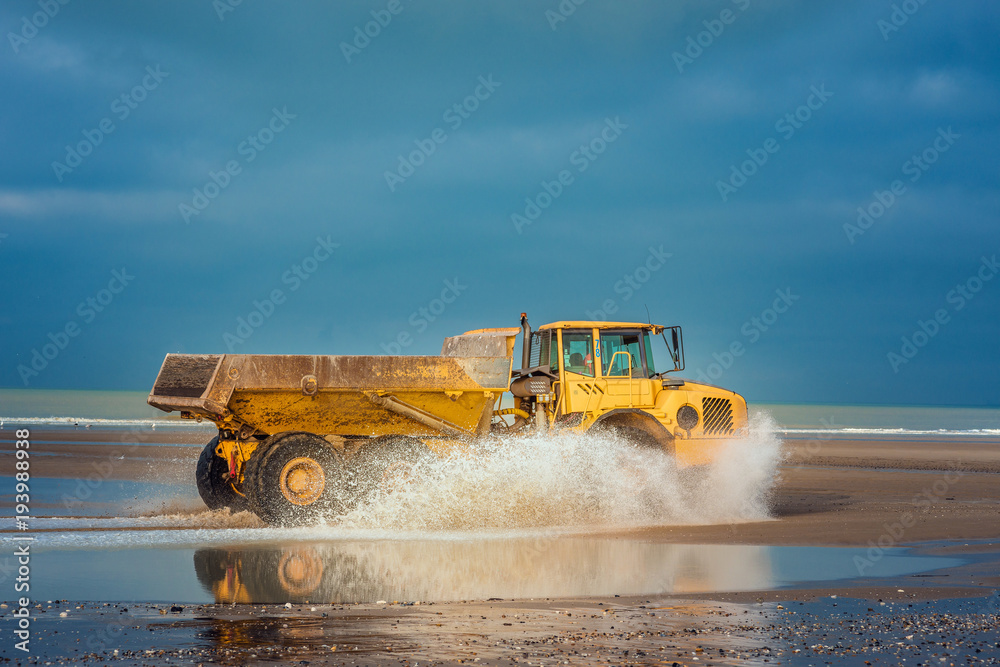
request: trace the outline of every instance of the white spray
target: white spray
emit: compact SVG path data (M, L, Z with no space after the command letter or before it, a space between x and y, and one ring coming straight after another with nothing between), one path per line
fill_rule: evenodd
M655 525L728 523L769 519L768 502L782 454L782 446L769 415L754 416L747 436L726 441L712 465L678 470L672 459L657 451L642 451L606 435L558 433L500 439L473 452L459 453L421 466L412 480L402 488L379 494L343 517L331 518L328 523L347 528L370 528L412 530L460 530L487 528L565 527L570 528L625 528Z

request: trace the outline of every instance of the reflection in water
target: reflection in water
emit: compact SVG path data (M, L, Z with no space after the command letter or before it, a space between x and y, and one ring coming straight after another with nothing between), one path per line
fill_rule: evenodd
M299 543L289 547L263 546L200 549L193 555L198 581L221 603L237 603L423 601L500 598L526 598L697 592L765 589L774 586L768 548L759 546L654 544L626 540L542 537L535 539L460 540Z

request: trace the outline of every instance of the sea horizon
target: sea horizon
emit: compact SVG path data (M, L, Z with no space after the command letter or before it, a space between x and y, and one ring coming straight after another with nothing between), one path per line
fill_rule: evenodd
M779 431L794 437L802 435L960 435L994 437L1000 436L1000 407L982 406L868 405L765 402L747 401L752 415L767 414L777 425ZM149 392L123 390L39 389L0 388L0 420L11 426L20 423L32 424L71 425L78 423L112 426L139 423L183 425L193 423L181 419L177 413L165 413L145 403Z

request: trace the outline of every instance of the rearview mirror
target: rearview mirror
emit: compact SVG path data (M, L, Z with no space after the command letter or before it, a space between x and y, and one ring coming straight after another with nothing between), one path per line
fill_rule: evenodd
M685 369L685 364L683 346L683 339L681 327L677 326L669 327L671 331L671 339L669 343L666 338L665 333L661 332L662 335L671 357L674 365L673 371L681 371Z

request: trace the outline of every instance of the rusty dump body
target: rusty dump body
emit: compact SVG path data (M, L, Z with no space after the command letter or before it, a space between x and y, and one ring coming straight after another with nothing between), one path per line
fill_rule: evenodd
M316 434L355 437L392 435L423 436L480 436L489 432L494 404L510 383L513 344L518 329L479 330L445 340L441 356L230 355L167 355L148 401L153 406L215 421L220 427L248 436L301 430Z
M746 400L732 391L667 375L684 369L681 328L631 322L565 321L545 325L533 333L523 313L520 328L481 329L445 339L440 356L386 356L167 354L147 402L164 411L181 411L181 417L212 420L220 433L204 448L195 473L200 495L211 509L252 510L269 523L295 524L342 513L376 493L389 492L412 477L431 456L470 450L469 441L490 436L513 436L552 429L605 432L638 447L660 450L682 466L710 463L723 448L725 440L746 430ZM652 340L660 334L667 351L666 370L656 371ZM523 334L521 369L512 367L517 334ZM500 407L506 393L509 407Z

